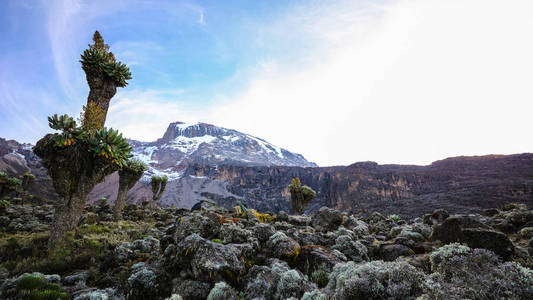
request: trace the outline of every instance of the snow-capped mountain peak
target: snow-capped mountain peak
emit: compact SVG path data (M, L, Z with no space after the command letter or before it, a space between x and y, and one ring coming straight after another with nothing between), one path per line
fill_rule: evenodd
M143 142L131 141L134 151L134 156L150 165L145 177L146 181L153 174L161 175L166 174L171 180L181 177L185 169L192 164L199 164L216 166L223 164L252 165L261 165L270 166L275 165L313 167L317 165L307 161L302 155L293 153L271 144L264 140L235 130L220 127L205 123L194 123L174 122L169 125L163 137L154 142L147 143Z

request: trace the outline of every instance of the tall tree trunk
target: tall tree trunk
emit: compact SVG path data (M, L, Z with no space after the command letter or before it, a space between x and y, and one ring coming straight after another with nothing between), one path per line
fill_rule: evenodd
M60 205L56 205L54 217L54 221L52 225L51 234L48 243L48 248L52 250L57 248L57 247L67 232L75 230L82 215L88 193L75 193L69 197L60 199L61 203Z
M92 102L96 103L103 113L101 120L97 120L101 123L98 124L100 129L104 126L106 118L110 100L116 93L116 84L114 80L108 77L102 72L98 74L93 74L91 73L86 75L87 82L90 88L89 94L87 100L87 104Z
M122 212L127 194L130 188L128 186L119 184L118 192L117 197L113 211L114 221L118 221L122 219Z

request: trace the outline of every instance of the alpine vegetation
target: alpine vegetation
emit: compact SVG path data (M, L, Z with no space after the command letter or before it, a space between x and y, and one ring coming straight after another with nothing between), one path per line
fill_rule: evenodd
M118 131L111 128L104 127L110 100L115 95L117 87L125 87L131 78L131 74L127 66L117 61L97 30L93 37L93 43L84 52L81 57L82 68L85 72L90 91L80 125L72 118L67 115L55 115L48 118L49 126L59 132L47 135L37 142L33 150L42 160L42 165L47 169L59 198L55 206L54 222L48 244L51 250L56 248L67 232L75 229L82 215L87 197L95 185L100 182L108 175L127 166L131 155L131 147Z

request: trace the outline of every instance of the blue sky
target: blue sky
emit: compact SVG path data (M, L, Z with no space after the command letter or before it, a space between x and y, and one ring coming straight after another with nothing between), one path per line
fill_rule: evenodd
M532 127L533 92L531 81L533 69L533 2L525 0L449 0L253 1L23 1L6 0L0 12L0 137L34 143L48 131L46 117L55 113L78 116L89 90L78 61L96 29L100 31L117 58L129 65L134 79L112 99L107 125L120 130L128 137L146 141L158 139L171 121L201 121L239 130L262 138L323 165L349 164L356 161L371 160L381 163L425 164L449 156L529 152L533 150Z

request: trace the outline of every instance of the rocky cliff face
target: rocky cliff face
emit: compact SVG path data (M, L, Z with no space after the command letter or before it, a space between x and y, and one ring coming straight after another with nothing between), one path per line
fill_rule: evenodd
M190 208L196 201L209 199L224 207L230 207L240 199L247 205L262 211L290 211L290 196L286 188L292 177L298 177L317 192L317 196L310 205L308 211L315 211L323 205L348 212L367 213L377 210L385 214L400 214L406 217L417 215L442 207L452 212L475 212L487 207L497 207L510 202L523 202L533 207L533 154L499 155L450 158L435 162L429 166L381 165L371 162L361 162L346 166L321 168L306 166L314 165L296 154L289 154L263 141L234 131L205 124L186 126L181 123L172 123L162 139L152 143L133 142L136 156L151 164L143 182L139 182L129 193L127 201L136 203L151 200L151 192L147 182L151 174L168 174L171 179L161 200L160 205ZM55 195L50 181L35 155L31 151L31 146L0 139L0 170L12 173L22 173L29 170L38 176L32 189L34 194L45 199L54 199ZM117 173L107 177L105 182L97 186L90 197L93 202L102 197L107 197L112 203L116 197L118 182ZM211 143L199 142L199 138L206 139L208 135ZM284 158L287 165L276 166Z
M444 208L453 212L474 212L484 208L499 206L511 202L523 202L533 206L533 154L519 154L515 155L494 155L474 157L456 157L435 162L428 166L381 165L371 162L356 163L345 167L313 168L285 167L257 167L221 166L216 169L196 165L197 171L203 174L207 173L209 177L230 182L229 188L231 192L244 198L251 206L266 210L289 209L290 203L286 187L292 177L300 177L303 183L308 185L317 191L317 196L310 205L309 210L315 210L322 206L327 206L345 211L367 213L375 210L390 214L397 213L410 216L440 208Z
M28 171L37 176L36 178L30 187L29 192L39 199L46 201L58 199L52 184L52 180L48 177L46 169L40 164L40 159L33 153L31 144L23 144L13 140L7 140L0 137L0 172L6 172L12 175L21 175Z

